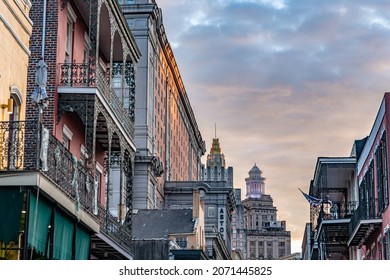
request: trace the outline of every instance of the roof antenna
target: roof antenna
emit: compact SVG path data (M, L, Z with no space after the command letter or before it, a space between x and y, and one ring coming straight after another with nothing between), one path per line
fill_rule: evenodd
M217 139L216 128L216 122L215 125L215 139Z

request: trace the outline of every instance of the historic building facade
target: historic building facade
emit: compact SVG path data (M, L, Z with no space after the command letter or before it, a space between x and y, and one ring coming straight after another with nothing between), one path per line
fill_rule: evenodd
M1 117L0 121L16 120L25 120L25 115L27 88L27 67L30 55L30 38L32 31L32 22L29 16L31 5L30 1L16 0L18 1L2 1L0 4L0 33L3 37L0 41L0 100L1 107L0 112Z
M22 212L23 202L22 191L19 186L13 186L6 183L2 175L6 172L15 172L21 161L17 154L23 154L23 149L22 140L19 145L8 145L8 143L17 143L19 136L17 132L13 129L19 121L23 122L25 118L27 90L27 75L28 63L31 52L30 49L30 38L32 31L32 22L29 16L31 5L31 1L9 1L5 0L0 2L0 33L2 37L0 41L0 113L1 117L0 122L0 221L0 259L21 259L23 252L19 249L24 247L24 241L26 237L20 227L20 220L26 218Z
M249 177L246 178L246 197L242 202L245 210L245 223L247 231L247 240L246 249L247 259L266 259L268 260L277 259L291 254L291 232L286 230L286 221L277 221L277 209L273 204L273 198L265 192L265 179L262 175L262 172L255 164L249 172Z
M368 136L353 142L351 154L347 157L318 157L313 178L310 183L309 195L320 201L310 207L310 223L306 228L302 250L304 259L325 260L329 259L342 260L390 260L390 238L389 185L388 181L389 175L389 150L388 146L389 130L389 121L390 93L385 93L373 125Z
M222 175L222 173L228 174L225 168L225 159L220 147L218 139L213 139L213 145L207 157L206 168L202 169L206 172L200 181L189 181L185 182L175 181L166 182L165 187L165 207L171 209L179 209L191 206L192 196L193 190L198 190L205 205L205 229L207 252L210 259L232 259L232 228L233 214L236 208L236 204L235 191L232 185L232 167L228 176ZM208 176L208 171L214 171L212 173L220 176Z
M364 146L356 156L356 176L355 193L358 198L358 205L351 218L349 229L350 234L347 244L350 248L350 259L356 259L379 260L390 260L390 229L389 186L389 153L390 109L390 92L385 93L381 103L375 120L370 133L364 140Z
M14 166L1 166L1 184L8 193L8 198L17 208L8 207L8 228L13 228L12 233L24 232L20 237L23 246L18 259L131 259L132 199L133 174L136 149L134 139L135 93L135 72L140 53L116 0L86 1L61 0L55 1L41 1L33 0L30 14L34 26L31 37L31 51L27 80L27 92L33 93L26 98L26 121L11 121L2 127L1 135L6 140L1 142L1 162L12 162Z
M210 152L207 156L206 164L201 164L201 175L200 179L206 181L226 181L229 186L233 188L233 167L227 167L226 164L225 157L223 153L220 145L219 138L215 137L212 141L212 145L210 151Z
M234 189L235 199L235 208L232 214L232 251L236 251L238 253L242 254L243 258L246 258L247 252L246 254L247 241L246 236L247 238L247 232L245 224L245 209L242 203L241 194L242 189L236 188L238 189Z
M138 67L136 79L137 86L136 91L136 97L135 140L137 149L134 179L134 194L133 199L135 208L162 209L164 201L164 182L169 181L187 181L198 180L200 176L201 157L205 152L205 144L202 138L183 83L173 52L166 35L162 19L162 13L154 0L120 0L123 13L139 47L142 55Z
M232 214L235 208L234 192L232 188L228 187L225 181L175 181L166 182L165 191L165 208L170 209L183 209L192 207L193 191L196 190L200 192L200 196L205 206L205 233L207 254L210 259L231 259L232 225Z
M355 188L355 173L356 159L353 155L349 157L318 157L313 178L310 183L309 195L321 201L310 206L310 226L305 229L310 230L311 243L305 243L304 253L309 255L311 259L320 259L318 260L332 259L339 260L350 259L350 253L348 243L351 219L357 205L357 194Z

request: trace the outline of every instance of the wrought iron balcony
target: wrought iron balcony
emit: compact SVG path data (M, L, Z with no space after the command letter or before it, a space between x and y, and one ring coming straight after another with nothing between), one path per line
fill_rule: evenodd
M380 208L381 204L379 203L378 199L372 199L365 202L360 203L352 218L349 226L350 238L348 242L349 246L361 246L370 238L374 231L380 227L382 223L382 212Z
M94 190L94 180L90 170L84 167L68 150L65 146L50 133L47 139L46 149L42 144L38 144L42 138L40 126L36 121L18 121L14 122L0 122L0 173L13 172L38 171L44 174L53 184L57 188L66 194L80 209L85 211L91 215L97 222L100 222L100 230L116 242L125 248L130 251L131 243L131 231L124 226L112 215L100 205L98 205ZM46 151L43 156L42 150ZM93 214L97 211L98 215Z
M59 65L60 72L59 83L60 86L69 87L94 87L98 89L107 103L111 108L111 110L129 135L134 136L134 98L135 92L134 71L133 66L129 63L126 64L126 69L124 70L125 76L125 81L128 86L123 89L129 91L129 108L125 109L123 99L122 102L111 86L110 72L109 70L105 71L99 67L98 67L93 75L89 73L89 65L85 63L64 63ZM121 63L117 63L112 66L119 70L115 70L120 74L122 74L122 68L116 65L122 65Z
M100 227L100 231L104 233L118 244L125 248L129 253L131 250L131 244L132 240L131 235L131 231L126 226L119 222L117 218L115 217L101 205L99 205L99 213Z
M85 63L63 63L65 64L60 64L60 68L61 74L59 84L63 86L76 87L88 87L93 84L94 79L88 75L88 71L89 65Z
M39 171L46 175L54 184L58 188L74 201L80 208L88 212L93 216L94 186L94 181L91 175L63 145L62 143L49 133L46 143L46 148L42 150L41 140L42 136L40 127L36 121L18 121L14 122L1 122L0 125L0 172L4 172Z
M323 208L321 208L318 216L318 220L317 224L320 225L322 221L327 220L329 220L350 219L356 210L358 203L355 201L350 201L346 202L334 202L330 205L324 204Z

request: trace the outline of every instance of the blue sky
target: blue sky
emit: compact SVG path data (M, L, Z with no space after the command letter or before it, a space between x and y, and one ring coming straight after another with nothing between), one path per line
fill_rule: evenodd
M286 220L293 239L292 253L300 250L305 223L309 221L309 205L297 188L308 191L310 181L313 177L317 156L349 156L354 140L362 138L369 134L382 98L385 92L390 90L390 1L380 0L327 1L307 0L155 0L163 13L163 20L168 39L173 49L187 92L208 151L215 133L214 124L228 166L234 166L234 186L245 189L245 179L254 163L258 165L266 178L266 192L271 194L278 209L278 219Z

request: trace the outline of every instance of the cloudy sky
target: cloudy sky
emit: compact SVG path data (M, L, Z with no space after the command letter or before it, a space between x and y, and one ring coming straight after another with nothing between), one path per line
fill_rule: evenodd
M384 93L390 90L390 0L331 0L327 1L303 0L155 0L163 12L163 20L168 39L172 47L201 132L209 152L216 123L218 136L228 166L234 166L234 185L245 190L245 179L254 162L260 167L266 180L266 192L271 194L278 209L278 220L287 220L287 226L293 235L292 252L300 251L305 223L309 221L309 205L297 188L308 191L318 156L349 156L354 140L363 138L369 133Z

